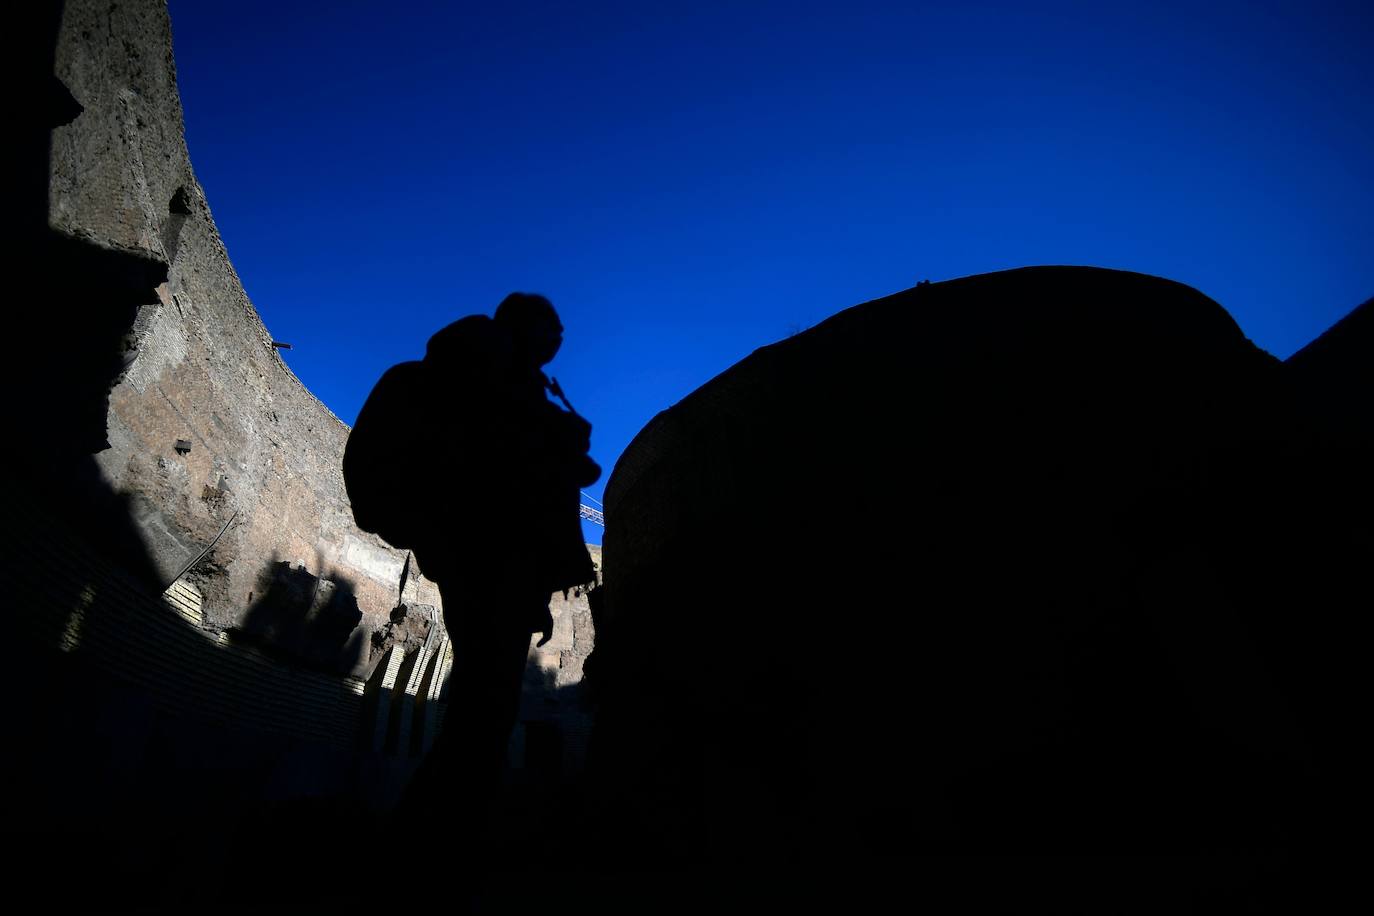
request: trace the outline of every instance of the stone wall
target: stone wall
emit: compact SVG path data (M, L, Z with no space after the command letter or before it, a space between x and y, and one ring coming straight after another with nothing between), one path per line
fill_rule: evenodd
M141 307L126 341L125 370L110 394L106 430L109 446L95 457L105 483L124 499L160 586L174 583L199 604L198 626L326 671L365 677L394 645L404 654L418 650L442 612L439 593L408 554L355 527L341 475L341 458L349 429L307 390L282 359L234 270L188 156L166 4L150 0L109 4L75 0L65 4L55 55L54 72L81 106L81 113L53 131L49 171L49 226L59 234L168 265L154 301ZM562 688L579 679L592 632L584 594L554 601L560 630L534 661Z
M129 341L129 367L110 396L109 445L97 458L109 485L129 497L136 525L165 584L184 573L202 595L206 629L264 634L263 616L293 615L294 654L338 672L364 673L377 657L370 636L386 627L399 601L406 554L355 527L344 490L339 462L349 429L307 390L284 363L235 273L189 161L164 4L67 2L56 54L56 74L83 107L83 113L53 133L49 221L57 231L121 250L146 253L169 264L167 281L157 289L157 303L142 308ZM413 571L407 581L408 602L438 606L437 591ZM213 541L214 549L188 570Z

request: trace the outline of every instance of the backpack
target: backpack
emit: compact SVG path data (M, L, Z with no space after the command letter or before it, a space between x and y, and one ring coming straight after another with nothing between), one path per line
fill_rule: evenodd
M384 373L367 398L348 437L342 463L344 481L355 522L361 530L376 534L398 549L413 549L416 530L414 498L406 499L405 484L414 477L413 457L402 444L413 439L423 420L421 415L425 397L425 371L422 362L412 361L393 366Z
M404 362L387 369L369 394L348 437L342 463L343 477L355 522L361 530L376 534L398 549L414 550L434 512L437 462L443 463L446 478L468 479L470 469L463 464L472 449L455 447L468 430L454 428L453 417L466 415L479 422L482 404L487 401L495 366L502 357L503 342L489 317L473 314L452 323L430 338L425 360ZM447 366L441 383L432 374L431 363L436 360ZM435 403L435 383L443 385L442 407ZM424 439L426 448L414 447Z

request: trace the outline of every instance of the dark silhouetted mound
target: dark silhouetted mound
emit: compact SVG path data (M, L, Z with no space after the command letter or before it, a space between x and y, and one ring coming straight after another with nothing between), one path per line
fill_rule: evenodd
M617 464L607 490L606 576L590 673L602 705L592 752L614 835L633 838L619 854L701 854L723 860L885 853L1177 853L1288 848L1309 827L1312 731L1289 687L1316 665L1276 658L1299 577L1260 569L1253 546L1291 541L1296 517L1276 481L1292 480L1303 432L1282 364L1250 343L1222 307L1193 289L1154 277L1099 269L1044 266L927 285L846 310L806 332L760 350L652 420Z

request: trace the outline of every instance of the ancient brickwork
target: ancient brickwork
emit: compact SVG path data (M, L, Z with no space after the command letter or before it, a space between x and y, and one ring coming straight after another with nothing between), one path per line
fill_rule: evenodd
M185 572L203 596L203 626L217 632L242 626L252 607L278 582L282 565L335 593L362 633L332 650L329 668L361 674L372 660L366 635L385 625L399 598L406 555L353 526L339 464L348 429L300 383L281 359L228 259L203 192L192 171L185 142L166 9L161 3L67 3L56 60L56 73L85 109L72 123L54 132L49 217L55 229L113 247L150 253L169 263L168 280L138 318L131 346L131 364L112 394L108 430L111 447L98 455L102 470L115 490L129 495L139 531L166 583ZM187 569L218 536L215 548L192 569Z
M4 542L23 604L26 644L87 677L123 686L90 720L124 722L110 747L139 744L143 717L154 716L162 733L195 728L197 754L238 736L244 753L260 753L245 773L274 769L277 755L324 754L334 787L386 804L442 724L452 651L443 628L440 595L409 554L354 526L340 468L348 430L288 369L239 281L188 160L166 6L157 0L105 3L72 0L65 5L53 69L83 110L52 133L48 202L50 228L99 252L126 253L166 271L166 281L146 295L125 343L125 368L111 392L103 430L109 446L98 452L85 489L110 497L97 514L74 489L67 500L82 508L52 511L41 488L20 495ZM587 595L581 591L554 598L555 634L532 655L522 720L544 730L540 744L579 766L588 722L574 692L593 641ZM259 790L235 775L223 783L250 796ZM359 783L358 759L381 769ZM71 687L72 704L87 703L90 690Z
M307 652L313 662L343 673L364 674L385 650L369 637L387 627L392 610L402 601L439 607L437 591L401 552L353 525L339 464L349 429L307 390L284 363L234 272L188 158L166 10L162 3L67 3L56 58L56 72L85 110L53 135L49 220L56 230L118 249L147 253L169 264L168 281L157 290L158 302L142 309L129 343L131 364L111 395L107 448L97 458L112 488L129 497L137 528L165 583L185 577L202 596L202 626L211 631L268 632L260 619L246 627L256 605L273 596L266 612L294 614L293 639L334 640Z

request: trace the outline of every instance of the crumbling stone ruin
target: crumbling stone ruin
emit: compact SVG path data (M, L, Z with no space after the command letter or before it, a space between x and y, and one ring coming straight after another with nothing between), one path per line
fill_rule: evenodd
M26 349L52 355L46 365L8 361L13 446L6 454L5 572L15 608L23 684L47 684L44 701L20 715L24 796L15 823L34 833L34 866L57 851L104 866L126 888L153 868L191 867L192 848L223 859L281 799L333 797L357 824L389 805L442 723L451 653L441 622L439 593L413 558L354 526L339 467L348 428L307 390L284 363L230 262L187 154L166 5L158 0L26 4L14 17L25 86L37 86L33 118L19 122L17 202L6 214L6 235L17 261L49 287L47 302L19 311L14 332ZM571 701L594 637L585 592L556 597L554 638L535 653L512 758L516 774L533 766L557 780L581 765L589 720Z
M66 4L57 44L55 74L81 106L81 114L52 132L49 222L55 232L162 264L167 278L156 284L122 340L122 372L110 392L105 447L95 459L110 488L129 499L133 524L163 588L175 581L198 594L202 626L210 635L292 633L272 647L342 674L366 676L389 647L392 610L403 605L439 606L438 591L408 555L353 525L338 460L349 429L307 390L287 367L243 290L215 227L204 193L194 177L186 147L165 9L158 3ZM333 607L347 607L312 629L329 634L333 654L301 641L301 628L269 617L310 617Z
M185 143L165 10L158 4L93 4L67 3L54 72L84 107L81 116L53 132L50 224L60 232L118 249L140 252L166 264L167 278L139 312L127 340L127 367L110 394L109 447L96 455L102 473L115 491L131 495L134 523L164 585L183 576L201 593L205 628L214 634L239 626L263 591L263 577L274 564L289 563L301 574L353 593L365 634L383 627L398 600L405 555L352 525L338 462L348 429L293 376L250 303L219 239L203 190L195 180ZM365 651L333 665L342 673L363 674L374 660ZM415 576L418 600L439 599Z
M746 359L652 420L618 462L607 488L606 577L596 590L555 599L553 640L533 657L512 755L519 788L558 787L516 840L567 841L567 860L606 868L805 865L767 886L770 901L819 874L841 876L853 911L856 868L877 863L925 896L942 877L967 890L989 867L951 867L951 857L1043 856L1016 879L1147 884L1167 906L1180 883L1157 864L1122 879L1096 857L1160 854L1206 863L1219 851L1291 856L1335 845L1366 758L1359 730L1371 509L1370 302L1284 363L1255 348L1218 304L1179 283L1118 271L1046 266L929 284L853 308ZM353 526L338 469L347 431L283 363L231 266L186 153L166 6L156 0L26 5L20 20L38 114L17 124L18 197L4 219L13 250L48 286L48 300L15 316L18 340L60 344L45 371L9 364L13 408L2 560L12 603L21 689L15 710L22 866L47 887L79 870L82 894L121 894L118 904L199 901L210 883L252 900L263 886L351 901L379 879L340 867L374 839L425 863L428 838L380 835L377 820L442 722L448 654L436 590L410 557ZM1093 855L1091 867L1045 880L1046 859ZM1258 868L1239 884L1271 891Z

